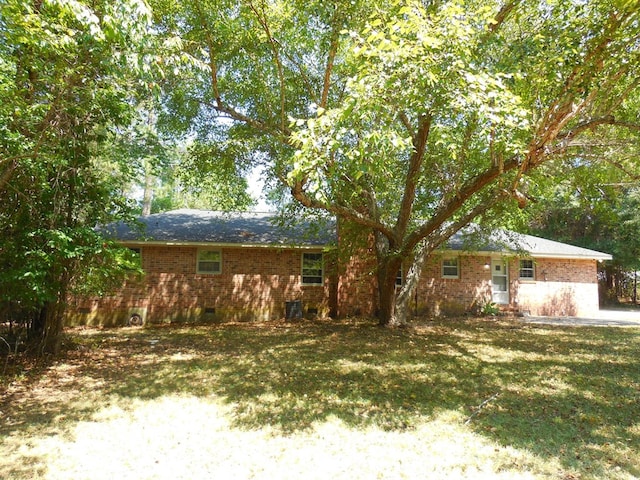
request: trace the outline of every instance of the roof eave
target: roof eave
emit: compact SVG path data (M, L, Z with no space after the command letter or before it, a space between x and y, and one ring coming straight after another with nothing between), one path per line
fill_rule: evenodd
M568 259L606 261L614 259L611 255L603 253L595 252L592 254L563 254L539 252L535 253L525 252L527 257L534 258ZM451 249L444 249L440 251L446 254L454 253L467 255L488 256L520 256L524 252L510 251L489 251L485 250L479 251L470 251Z
M334 247L330 244L263 244L220 242L199 242L177 241L155 241L133 240L115 240L119 243L126 247L135 246L178 246L201 247L228 248L248 248L271 249L300 249L305 250L316 249L321 249L325 250Z
M592 260L603 261L612 260L612 256L607 254L595 255L597 254L590 255L574 254L576 255L566 254L555 254L536 253L528 255L533 258L542 258L565 259L569 259Z

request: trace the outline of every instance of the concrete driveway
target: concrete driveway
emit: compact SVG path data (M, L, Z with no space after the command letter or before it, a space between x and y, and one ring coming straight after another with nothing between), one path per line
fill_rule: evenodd
M640 310L628 310L602 309L584 317L537 317L533 316L523 317L523 321L530 323L572 326L607 326L630 327L640 327Z

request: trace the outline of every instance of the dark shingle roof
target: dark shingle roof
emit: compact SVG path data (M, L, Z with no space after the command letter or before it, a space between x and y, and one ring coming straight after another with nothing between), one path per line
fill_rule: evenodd
M611 260L612 256L606 253L538 237L505 230L497 230L482 240L474 247L470 247L465 232L459 232L452 237L447 245L450 250L472 250L482 252L499 252L516 254L525 253L534 258L565 258L605 260Z
M278 225L276 213L235 212L231 213L185 209L181 209L138 218L142 230L123 223L110 224L102 229L107 236L126 243L144 242L198 244L206 243L251 246L296 246L319 247L334 244L336 239L335 224L331 222L321 225L313 224L307 221L299 221L296 225L286 228ZM529 235L503 230L497 230L489 236L476 241L475 245L468 240L474 235L474 227L470 227L452 237L445 248L446 250L494 253L516 253L527 252L531 257L566 258L608 260L612 258L609 254Z
M141 229L120 222L106 226L103 230L107 236L126 243L135 242L179 243L204 243L250 245L261 246L269 245L276 246L324 246L334 242L335 230L332 226L321 229L314 228L309 222L301 222L297 225L286 228L278 225L276 214L272 213L237 212L231 213L185 209L180 209L137 218L142 225Z

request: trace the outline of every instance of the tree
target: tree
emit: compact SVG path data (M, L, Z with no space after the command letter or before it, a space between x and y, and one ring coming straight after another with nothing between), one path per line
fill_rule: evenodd
M229 147L240 141L254 153L249 159L267 164L271 173L303 207L329 212L367 232L373 232L377 257L377 279L381 324L403 324L406 320L408 303L426 257L463 226L527 204L541 178L536 172L546 165L580 158L582 148L579 139L597 135L609 138L621 131L638 133L637 114L627 100L638 92L640 26L637 1L609 0L555 2L542 0L480 1L475 0L366 2L309 2L265 0L234 2L194 0L174 6L159 4L156 13L161 30L181 35L185 48L203 67L171 83L173 112L185 122L193 122L202 142L213 141ZM413 259L400 293L395 297L395 279L401 263ZM231 149L221 148L219 157L246 158Z
M640 265L640 217L638 213L640 205L640 192L637 182L608 181L599 174L597 168L589 169L589 179L583 178L583 182L577 185L573 178L568 178L552 190L552 195L540 201L530 212L525 226L521 226L521 230L548 238L613 254L613 261L609 262L601 268L601 301L615 303L623 295L622 291L626 284L631 296L635 297L635 285L629 285Z
M536 172L536 190L528 192L537 199L530 207L509 216L506 220L511 229L613 254L613 262L607 262L600 270L601 296L603 302L617 301L623 286L630 284L636 270L640 269L640 219L638 215L640 175L640 166L636 159L640 157L640 145L635 134L620 132L614 137L591 132L580 139L580 154L545 166ZM638 96L634 95L625 102L629 111L638 111ZM628 291L634 290L632 284Z
M244 210L254 202L247 191L247 182L241 171L236 171L233 162L224 164L210 160L216 157L200 145L191 145L189 140L181 137L180 132L159 128L157 119L161 106L155 96L142 99L130 124L111 135L106 153L111 160L125 166L127 176L131 179L131 183L123 186L123 193L132 198L137 198L142 191L141 214L146 215L176 208L199 208L215 210Z
M93 229L95 224L126 216L129 210L126 200L119 194L122 181L127 179L126 169L102 154L105 141L116 128L129 123L134 98L131 94L142 87L142 71L153 67L143 47L148 40L149 12L144 3L134 0L94 2L45 0L26 1L13 0L0 4L0 193L3 199L0 210L0 313L12 319L17 312L29 325L38 353L56 353L59 348L63 314L68 295L74 288L103 287L121 265L130 266L126 253L111 247Z

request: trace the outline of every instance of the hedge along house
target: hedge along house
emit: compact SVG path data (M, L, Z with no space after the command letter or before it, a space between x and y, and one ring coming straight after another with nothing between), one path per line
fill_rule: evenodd
M373 254L368 252L352 256L342 266L337 262L335 229L329 225L320 230L305 222L288 229L277 227L274 214L252 213L224 213L192 210L177 210L140 218L141 230L120 223L106 227L104 232L139 253L144 276L127 282L114 295L98 298L74 298L70 307L68 324L122 325L130 321L159 323L176 321L261 320L315 315L326 316L374 315L377 307ZM525 235L509 234L473 251L465 248L465 235L454 236L446 248L431 256L424 271L415 295L415 313L431 315L454 315L477 311L492 302L504 309L538 315L580 315L598 309L597 262L611 259L611 255ZM402 272L398 272L398 284L402 283Z

